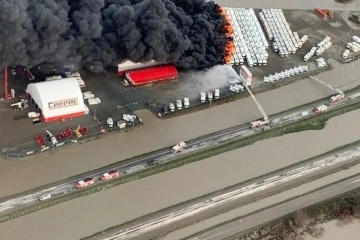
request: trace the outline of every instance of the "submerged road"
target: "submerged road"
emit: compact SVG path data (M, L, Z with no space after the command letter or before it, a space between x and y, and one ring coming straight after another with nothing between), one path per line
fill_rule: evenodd
M29 191L30 193L15 197L9 197L0 201L0 215L38 204L39 200L39 197L45 194L50 194L54 197L64 196L65 195L78 190L74 187L77 182L84 178L79 178L70 181L58 183L53 183L51 187ZM215 133L192 140L187 141L188 148L181 153L180 156L184 154L191 153L204 149L209 148L230 140L235 140L258 133L261 130L257 129L250 129L248 124L244 124L217 132ZM147 161L156 160L161 164L173 160L179 156L178 154L175 155L170 153L170 149L164 149L147 154L144 156L136 157L126 163L119 163L118 166L113 168L119 171L120 177L128 174L149 168ZM318 102L315 104L310 104L278 114L270 117L271 127L275 128L285 124L297 121L302 119L300 112L301 113L305 111L309 113L308 117L314 114L312 111L313 107L325 103L323 102ZM360 103L360 98L353 98L330 106L329 109L333 109L354 103ZM100 183L99 176L105 172L100 170L95 173L85 177L93 177L95 180L95 184Z
M351 178L324 188L309 194L303 195L300 197L272 207L229 223L212 229L208 231L187 239L190 240L219 240L228 238L233 236L236 234L246 230L266 223L272 220L286 215L296 211L320 202L354 190L360 187L360 175L355 177Z

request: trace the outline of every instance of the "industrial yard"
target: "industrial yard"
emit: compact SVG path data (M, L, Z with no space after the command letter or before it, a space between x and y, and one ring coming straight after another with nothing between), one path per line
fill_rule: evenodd
M11 132L20 127L23 131L21 136L3 139L1 145L6 148L18 148L22 151L32 149L32 145L36 146L35 137L39 135L42 131L49 130L55 135L66 129L75 129L79 126L91 129L92 133L100 132L106 125L106 118L120 119L123 114L146 108L159 116L163 116L174 111L181 114L182 110L178 110L179 106L170 109L172 103L174 107L178 101L182 101L187 98L189 109L195 109L203 105L210 107L208 98L200 99L200 93L214 92L217 88L219 100L209 100L222 102L224 98L230 97L234 99L243 94L244 89L236 90L234 83L241 83L238 74L241 64L246 64L252 75L251 87L255 92L257 88L273 88L274 81L278 84L290 82L300 78L328 69L336 62L341 63L345 61L342 56L348 42L353 41L352 36L356 35L357 31L350 28L340 13L334 13L331 19L324 19L313 11L283 10L246 10L251 17L253 22L258 20L258 31L262 31L260 27L260 22L265 30L261 37L263 43L267 42L258 48L263 52L250 52L254 58L262 56L259 63L255 65L253 61L250 65L247 59L251 59L250 55L240 61L242 51L250 54L248 49L257 48L251 44L246 48L246 42L243 37L239 38L240 34L239 29L248 29L240 24L246 24L246 18L237 20L241 9L226 9L234 28L238 31L234 37L235 53L230 65L220 65L206 70L198 71L194 70L188 71L179 70L177 81L169 81L162 83L156 83L149 86L134 87L130 84L125 84L124 77L117 74L108 72L98 73L80 72L78 81L85 98L85 92L98 102L91 104L87 102L93 99L84 99L90 114L83 116L34 126L26 116L26 111L11 111L8 103L1 103L6 115L3 119ZM278 50L285 40L277 39L277 44L270 44L264 39L273 39L275 37L269 35L269 27L265 28L264 21L271 21L270 16L281 19L290 33L296 32L297 39L293 38L298 48L294 50L295 44L291 47L283 44L285 48ZM303 61L305 54L325 38L331 39L331 46L319 56L314 56L307 61ZM26 89L26 84L15 76L10 76L10 82L16 90L17 95L21 95L21 89ZM320 66L314 59L319 57L324 58L326 66ZM348 59L357 58L357 53L350 53ZM306 41L300 43L300 39L306 36ZM285 51L287 46L290 52ZM266 15L268 20L264 20ZM54 78L49 75L48 78Z
M13 147L19 144L32 141L37 134L46 129L52 130L54 134L64 129L75 128L80 125L96 127L100 122L105 122L107 118L119 118L125 113L130 113L135 110L147 108L156 114L164 115L164 105L167 109L170 103L175 104L178 99L189 98L189 107L198 107L202 104L209 104L208 100L200 102L200 92L208 93L218 89L221 97L241 95L243 90L237 93L228 89L233 84L240 81L238 74L240 62L232 61L233 68L229 65L217 66L207 70L199 71L185 71L179 70L178 80L169 82L136 88L130 85L125 85L123 79L116 74L107 72L99 73L92 73L80 71L81 75L82 92L89 92L101 102L94 105L87 104L87 100L84 100L89 110L89 114L82 117L67 119L62 122L55 122L34 126L26 117L26 111L11 112L9 103L1 103L5 115L6 123L10 132L21 127L25 136L9 139L3 139L1 145L5 147ZM263 15L261 19L265 19L265 13L269 20L271 14L282 16L282 21L286 21L292 32L296 32L299 40L306 34L307 39L292 55L289 51L286 57L275 51L274 45L268 43L268 49L262 48L262 55L266 54L266 65L259 62L258 67L251 63L249 68L252 74L251 88L255 90L259 87L271 89L274 83L264 81L270 76L280 75L283 70L282 76L274 79L278 83L286 83L293 78L299 79L302 75L306 76L316 72L328 69L331 64L344 62L342 55L345 50L347 43L353 41L352 36L356 35L357 31L350 28L340 13L334 13L331 19L324 19L313 11L285 10L272 13L265 10L249 10L254 13L252 21L256 20L255 16ZM306 53L326 37L331 38L331 46L319 56L314 56L309 60L305 62L303 58ZM17 80L11 80L12 76L9 76L11 83L16 89L17 96L21 95L21 89L25 89L24 82ZM327 66L318 67L315 58L322 57L327 62ZM236 53L240 52L239 38L235 36L234 40ZM305 70L290 73L290 69L296 68L303 65ZM230 9L232 13L231 17L236 21L237 15L233 13L242 9ZM261 38L265 43L265 38L271 38L266 30ZM244 19L234 24L234 28L240 29L238 24L244 24ZM347 59L357 58L357 53L350 53ZM249 66L248 62L244 59L243 63ZM289 69L287 77L284 71ZM259 24L265 21L259 19ZM180 114L182 110L175 109Z

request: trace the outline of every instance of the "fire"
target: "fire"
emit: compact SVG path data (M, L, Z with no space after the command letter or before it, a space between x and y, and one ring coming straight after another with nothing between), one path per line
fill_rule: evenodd
M226 22L223 29L225 36L227 39L227 43L225 44L224 51L224 62L227 64L229 64L233 56L232 56L235 51L235 47L234 43L233 38L234 31L232 26L232 22L230 18L223 7L220 7L219 10L220 14L222 15Z

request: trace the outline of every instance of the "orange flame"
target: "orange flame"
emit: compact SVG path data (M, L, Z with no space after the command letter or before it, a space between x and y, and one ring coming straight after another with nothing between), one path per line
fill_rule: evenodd
M235 45L233 39L233 35L234 31L232 26L232 22L231 19L223 7L219 7L219 11L221 15L222 15L226 22L224 26L223 33L224 31L225 36L227 39L227 43L225 44L224 51L224 62L227 64L229 64L232 59L232 56L235 51Z

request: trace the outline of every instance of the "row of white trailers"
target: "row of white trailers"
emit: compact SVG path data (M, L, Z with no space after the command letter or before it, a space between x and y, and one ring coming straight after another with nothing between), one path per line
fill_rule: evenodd
M266 65L268 57L267 49L269 46L263 31L253 9L235 8L224 8L230 18L232 22L234 33L233 37L235 45L235 52L232 59L231 64L233 65L244 64L245 59L250 67L258 65Z
M311 57L315 55L318 56L322 54L323 52L327 50L332 46L331 37L327 36L323 39L323 40L319 42L316 46L311 48L309 52L305 54L304 59L304 61L308 61Z
M287 69L277 73L271 74L267 76L264 76L264 82L270 82L270 83L287 78L289 78L296 75L304 73L309 71L309 70L308 66L304 65L300 65L300 66Z
M281 57L288 56L288 53L295 54L298 49L302 47L303 43L307 40L307 37L300 39L298 33L292 31L281 9L263 9L259 14L260 21L263 25L269 40L273 42L273 48L275 52L278 52Z

